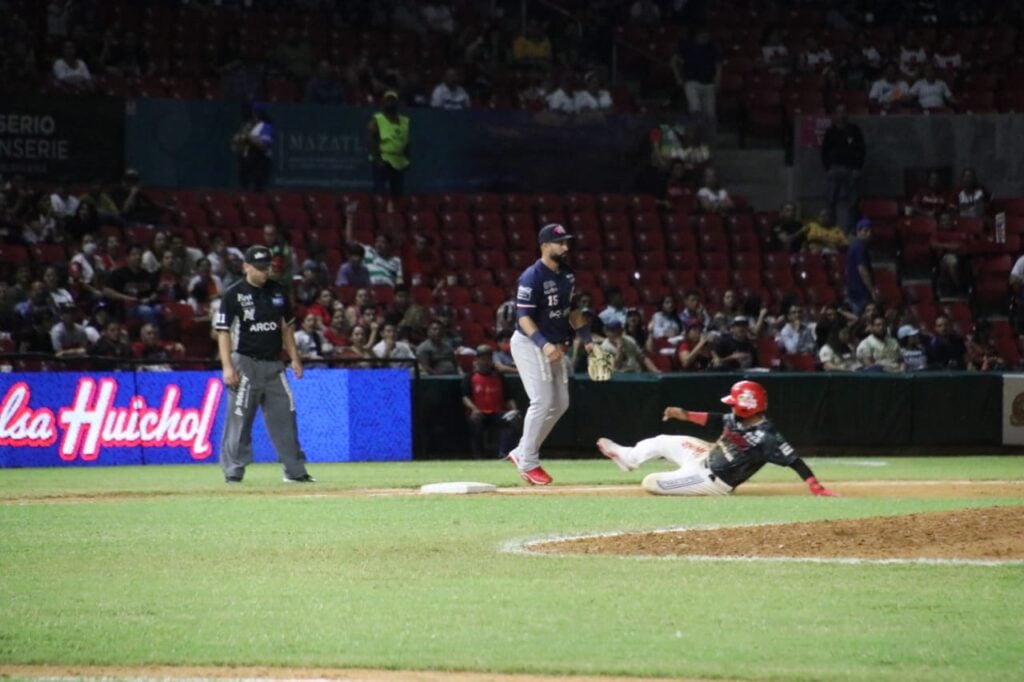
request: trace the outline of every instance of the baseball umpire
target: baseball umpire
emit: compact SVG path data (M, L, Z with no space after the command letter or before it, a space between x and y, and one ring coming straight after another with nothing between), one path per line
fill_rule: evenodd
M549 485L553 480L540 465L540 447L569 406L568 363L565 357L565 345L569 340L571 329L575 330L589 353L594 347L587 322L582 315L570 315L575 278L571 269L563 262L569 249L567 242L572 238L561 224L548 224L539 231L540 258L523 272L519 278L516 301L517 325L511 341L511 352L530 402L524 420L522 436L517 447L507 457L517 466L523 480L532 485Z
M246 250L243 268L245 276L226 290L215 322L224 383L228 387L227 416L221 445L220 462L227 483L242 482L246 466L252 461L251 431L257 409L262 406L265 423L278 457L283 466L285 482L309 483L316 481L305 469L305 455L298 442L294 399L288 386L280 356L282 347L288 352L296 379L302 379L303 368L294 340L294 321L287 290L269 277L272 255L268 247L257 245Z
M728 396L722 398L722 402L732 406L732 414L722 414L688 411L678 407L669 407L664 410L663 421L673 419L721 429L721 434L714 444L697 438L674 435L661 435L643 440L632 447L624 447L606 438L598 439L597 445L602 454L611 459L624 471L632 471L645 461L661 457L679 466L677 470L650 474L643 479L642 486L647 492L660 495L728 495L768 463L790 467L806 482L812 494L819 496L837 496L821 485L810 469L776 429L766 415L767 397L765 389L754 381L740 381L733 386Z

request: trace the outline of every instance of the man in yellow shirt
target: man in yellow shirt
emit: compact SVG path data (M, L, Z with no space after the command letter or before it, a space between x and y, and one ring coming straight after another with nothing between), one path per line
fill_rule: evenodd
M846 249L849 243L848 237L841 227L836 224L834 216L830 210L822 209L815 220L808 223L807 243L810 250L816 253L835 253Z
M370 158L373 168L374 191L379 194L383 194L387 188L392 196L401 196L404 190L404 174L409 165L409 149L410 124L408 116L398 114L398 95L396 91L390 90L384 93L380 112L375 113L369 122L367 129Z
M520 64L531 66L544 66L550 64L552 57L552 47L550 39L545 34L541 25L538 21L532 19L527 22L524 32L514 40L512 48L514 60Z

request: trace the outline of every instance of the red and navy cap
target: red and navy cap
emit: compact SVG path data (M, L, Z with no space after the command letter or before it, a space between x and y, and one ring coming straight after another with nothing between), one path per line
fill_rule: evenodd
M538 237L539 244L562 242L572 238L572 235L569 235L563 225L557 223L553 223L544 226L540 231Z

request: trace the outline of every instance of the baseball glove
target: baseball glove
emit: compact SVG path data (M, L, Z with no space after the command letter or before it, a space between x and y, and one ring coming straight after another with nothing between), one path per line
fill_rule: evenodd
M607 381L612 377L614 365L614 357L598 345L594 344L588 358L588 363L587 368L590 379L594 381Z

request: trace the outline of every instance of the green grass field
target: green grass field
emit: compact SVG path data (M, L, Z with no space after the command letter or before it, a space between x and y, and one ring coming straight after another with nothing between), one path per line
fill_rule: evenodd
M603 496L375 496L330 494L356 488L412 487L442 480L478 480L513 486L518 480L511 466L498 462L310 465L320 483L300 489L281 483L277 466L253 466L243 485L226 487L213 466L24 470L0 470L0 657L1 664L206 665L315 666L796 680L1019 680L1024 670L1024 566L860 565L523 556L501 552L504 542L536 536L699 524L739 524L872 516L1024 502L1024 498L950 499L894 499L743 496L687 499ZM1024 458L889 458L885 467L856 466L851 460L808 460L824 483L857 480L1024 480ZM606 461L554 461L547 468L561 485L639 482L643 472L624 476ZM794 481L791 471L768 467L754 481Z

